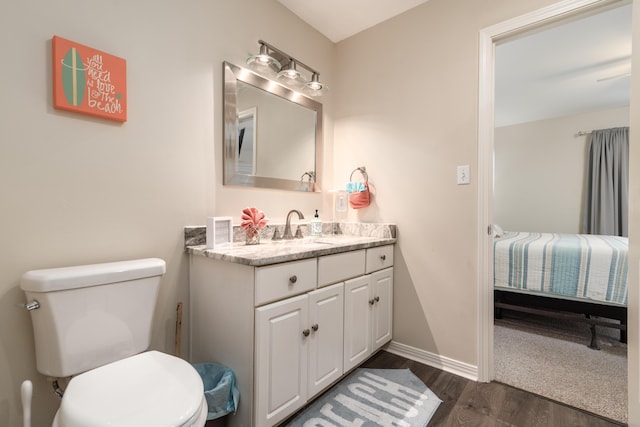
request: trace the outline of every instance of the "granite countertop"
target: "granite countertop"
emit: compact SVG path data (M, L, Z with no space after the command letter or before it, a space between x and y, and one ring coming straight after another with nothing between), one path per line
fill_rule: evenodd
M248 245L240 241L235 241L220 248L212 249L207 249L205 244L189 245L193 240L193 228L185 228L186 242L185 252L194 255L208 257L214 259L254 266L261 266L304 259L368 248L392 244L396 243L395 226L387 224L376 226L367 223L365 227L356 227L351 224L339 224L337 228L333 223L330 228L334 230L339 230L341 234L325 234L321 237L306 236L302 239L284 240L273 240L263 238L259 245ZM349 233L342 233L346 229Z

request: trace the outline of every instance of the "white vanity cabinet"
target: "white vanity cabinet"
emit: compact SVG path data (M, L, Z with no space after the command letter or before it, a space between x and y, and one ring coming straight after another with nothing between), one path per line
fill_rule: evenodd
M343 320L343 284L339 283L307 294L270 304L256 309L256 370L255 374L256 388L256 413L259 425L273 425L283 420L304 404L309 397L313 396L342 376Z
M227 426L272 426L282 422L318 394L343 376L391 339L393 279L393 244L262 266L255 266L192 255L190 261L191 358L193 363L220 363L232 369L236 375L236 384L240 391L240 403L236 414L228 415Z
M393 246L385 246L367 250L366 265L366 275L345 281L344 371L347 371L357 366L392 338L393 281Z

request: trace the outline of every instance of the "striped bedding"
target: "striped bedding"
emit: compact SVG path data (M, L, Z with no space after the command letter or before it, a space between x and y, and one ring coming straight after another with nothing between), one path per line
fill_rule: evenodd
M606 302L627 305L628 240L626 237L593 235L522 232L505 232L503 236L494 239L494 287L499 288L540 293L579 299L587 299L594 302Z

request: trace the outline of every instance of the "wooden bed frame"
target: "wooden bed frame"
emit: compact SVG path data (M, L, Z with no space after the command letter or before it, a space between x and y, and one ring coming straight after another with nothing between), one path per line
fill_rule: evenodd
M627 307L625 306L553 297L494 288L494 314L496 319L501 318L503 309L524 312L590 324L591 334L590 348L599 349L597 338L596 326L620 329L620 342L627 343ZM614 323L591 317L593 316L617 320L621 323Z

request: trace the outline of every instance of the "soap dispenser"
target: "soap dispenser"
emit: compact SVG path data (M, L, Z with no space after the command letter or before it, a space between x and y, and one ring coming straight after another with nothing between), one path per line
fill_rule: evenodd
M318 214L318 210L316 208L315 213L315 214L311 222L311 236L318 237L322 235L322 223L320 219Z

